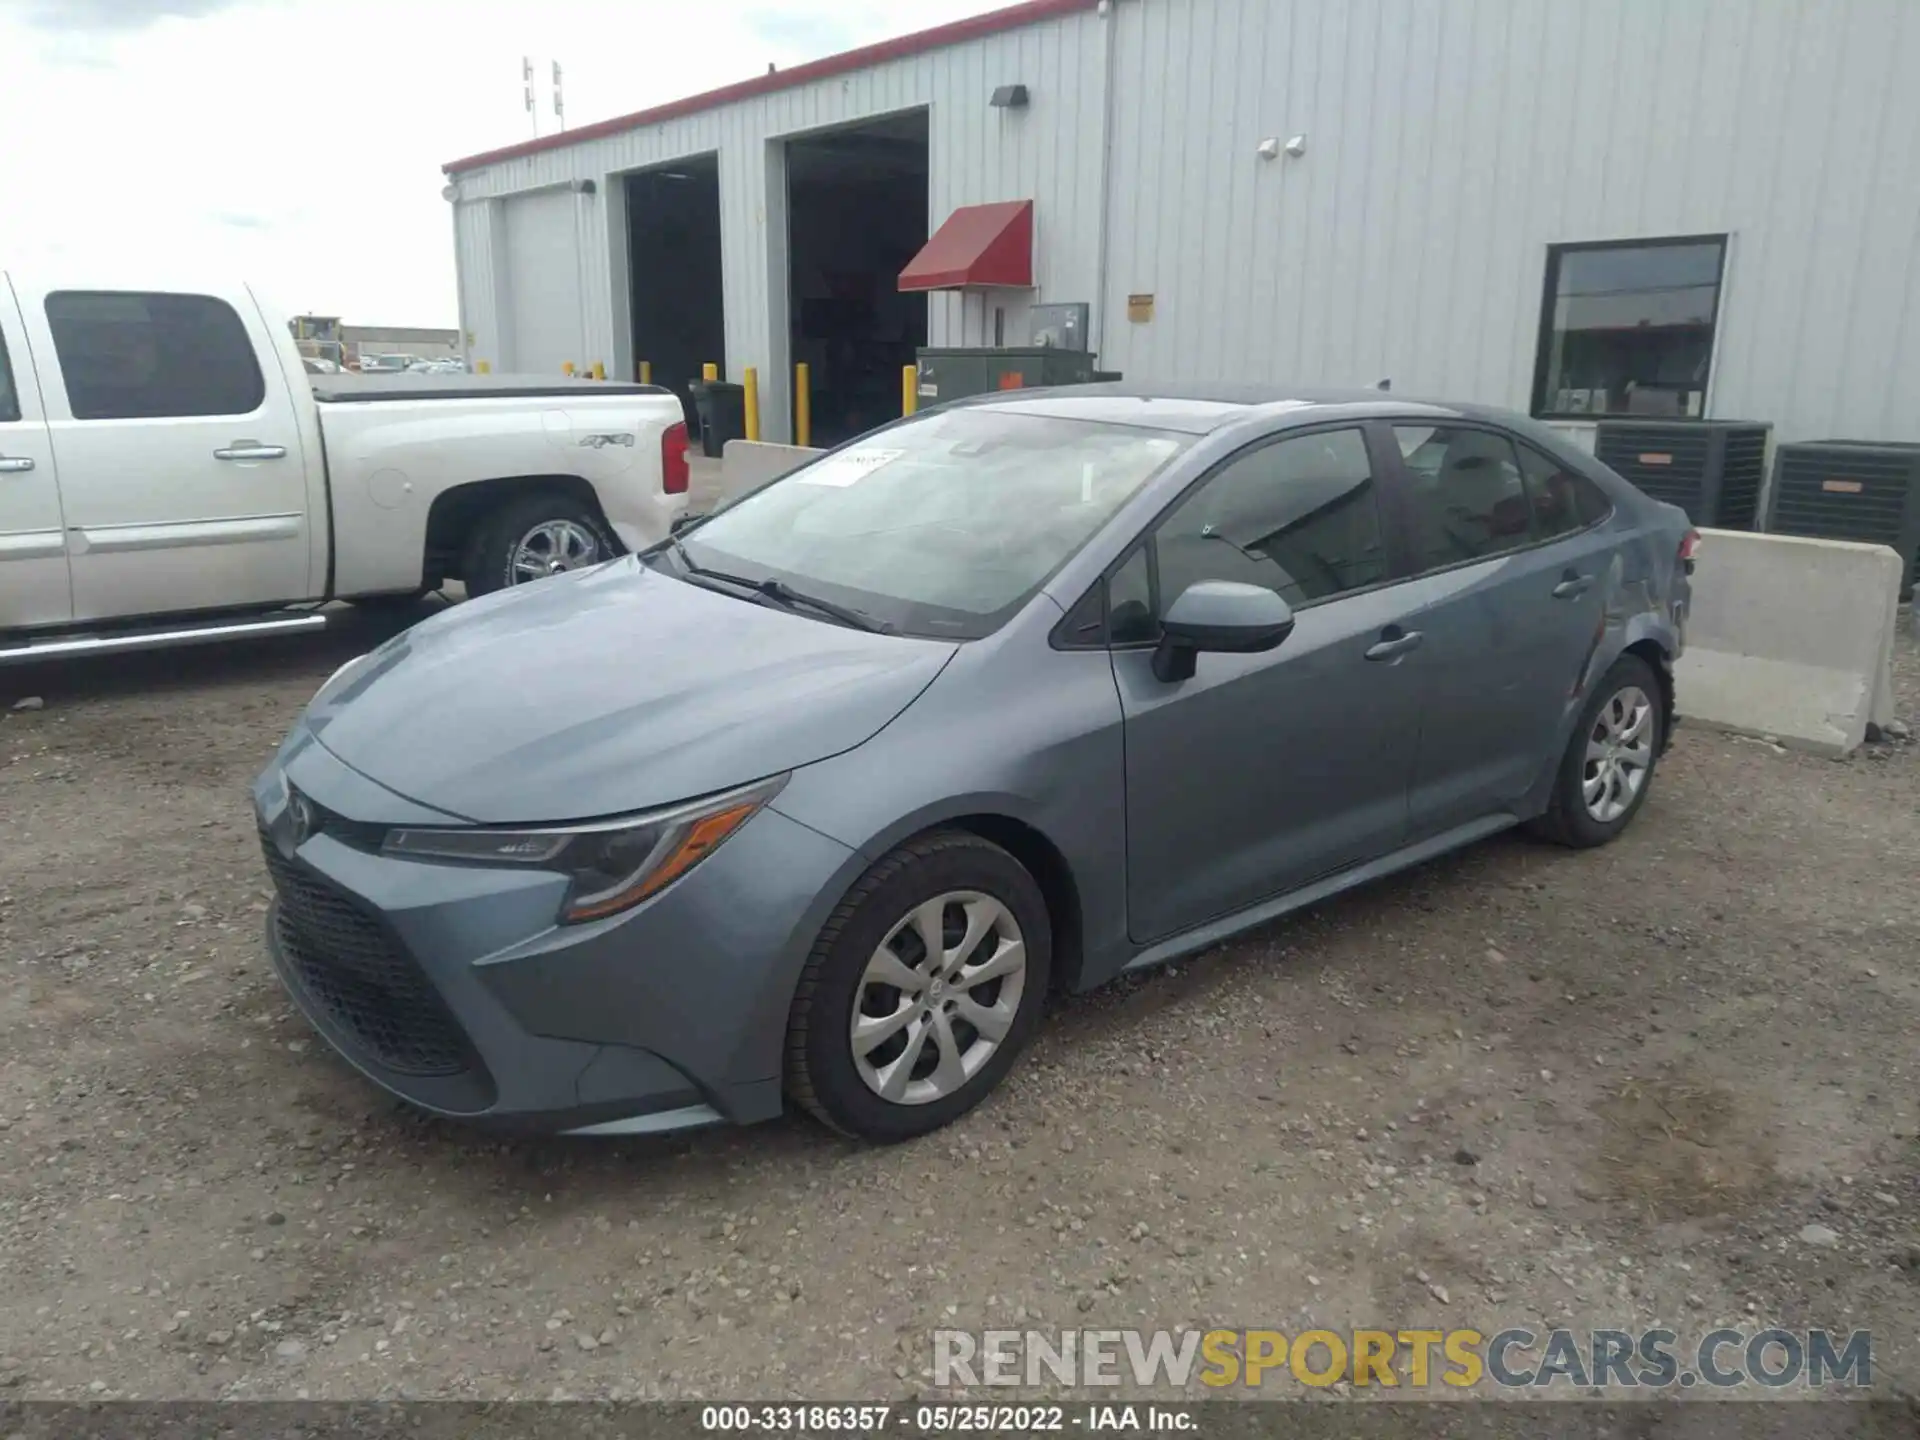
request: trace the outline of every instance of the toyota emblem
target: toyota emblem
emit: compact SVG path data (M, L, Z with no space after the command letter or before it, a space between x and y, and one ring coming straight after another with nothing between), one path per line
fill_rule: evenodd
M292 848L297 849L310 838L316 827L316 816L312 805L300 792L290 790L288 811Z

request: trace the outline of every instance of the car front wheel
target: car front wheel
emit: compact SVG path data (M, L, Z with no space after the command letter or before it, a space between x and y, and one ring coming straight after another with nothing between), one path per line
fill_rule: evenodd
M827 922L802 974L790 1015L787 1049L787 1089L794 1100L827 1125L853 1137L883 1143L905 1140L943 1126L971 1109L1001 1081L1033 1034L1045 1002L1051 960L1051 928L1043 896L1029 872L1008 852L969 832L939 832L907 843L882 859L855 886Z
M1589 848L1610 842L1626 828L1645 801L1662 748L1663 709L1661 684L1646 660L1631 654L1620 657L1595 687L1560 765L1548 811L1533 827L1546 838L1577 848Z

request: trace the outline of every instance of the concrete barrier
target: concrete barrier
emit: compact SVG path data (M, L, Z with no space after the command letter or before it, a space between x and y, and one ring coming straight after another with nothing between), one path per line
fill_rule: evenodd
M718 504L725 504L760 485L787 473L824 452L819 449L741 440L730 440L724 446Z
M1677 707L1687 723L1773 739L1786 746L1832 757L1849 753L1861 744L1868 722L1883 725L1894 719L1891 666L1902 565L1896 552L1885 546L1703 529L1683 656L1676 667Z

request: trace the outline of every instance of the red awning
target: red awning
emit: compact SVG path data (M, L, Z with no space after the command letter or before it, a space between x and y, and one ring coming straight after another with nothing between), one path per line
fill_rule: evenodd
M898 290L908 292L984 287L1032 288L1033 202L1028 200L958 207L899 275Z

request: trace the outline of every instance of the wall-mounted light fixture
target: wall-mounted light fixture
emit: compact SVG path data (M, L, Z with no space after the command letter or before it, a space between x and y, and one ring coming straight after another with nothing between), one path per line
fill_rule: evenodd
M444 201L451 203L456 202L459 197L459 189L454 183L449 183L442 188L441 195Z
M1029 102L1029 90L1024 84L999 85L992 93L990 103L994 108L1009 109L1025 108Z
M597 187L595 182L590 179L581 179L570 182L569 188L576 193L584 195L592 195L596 193Z

